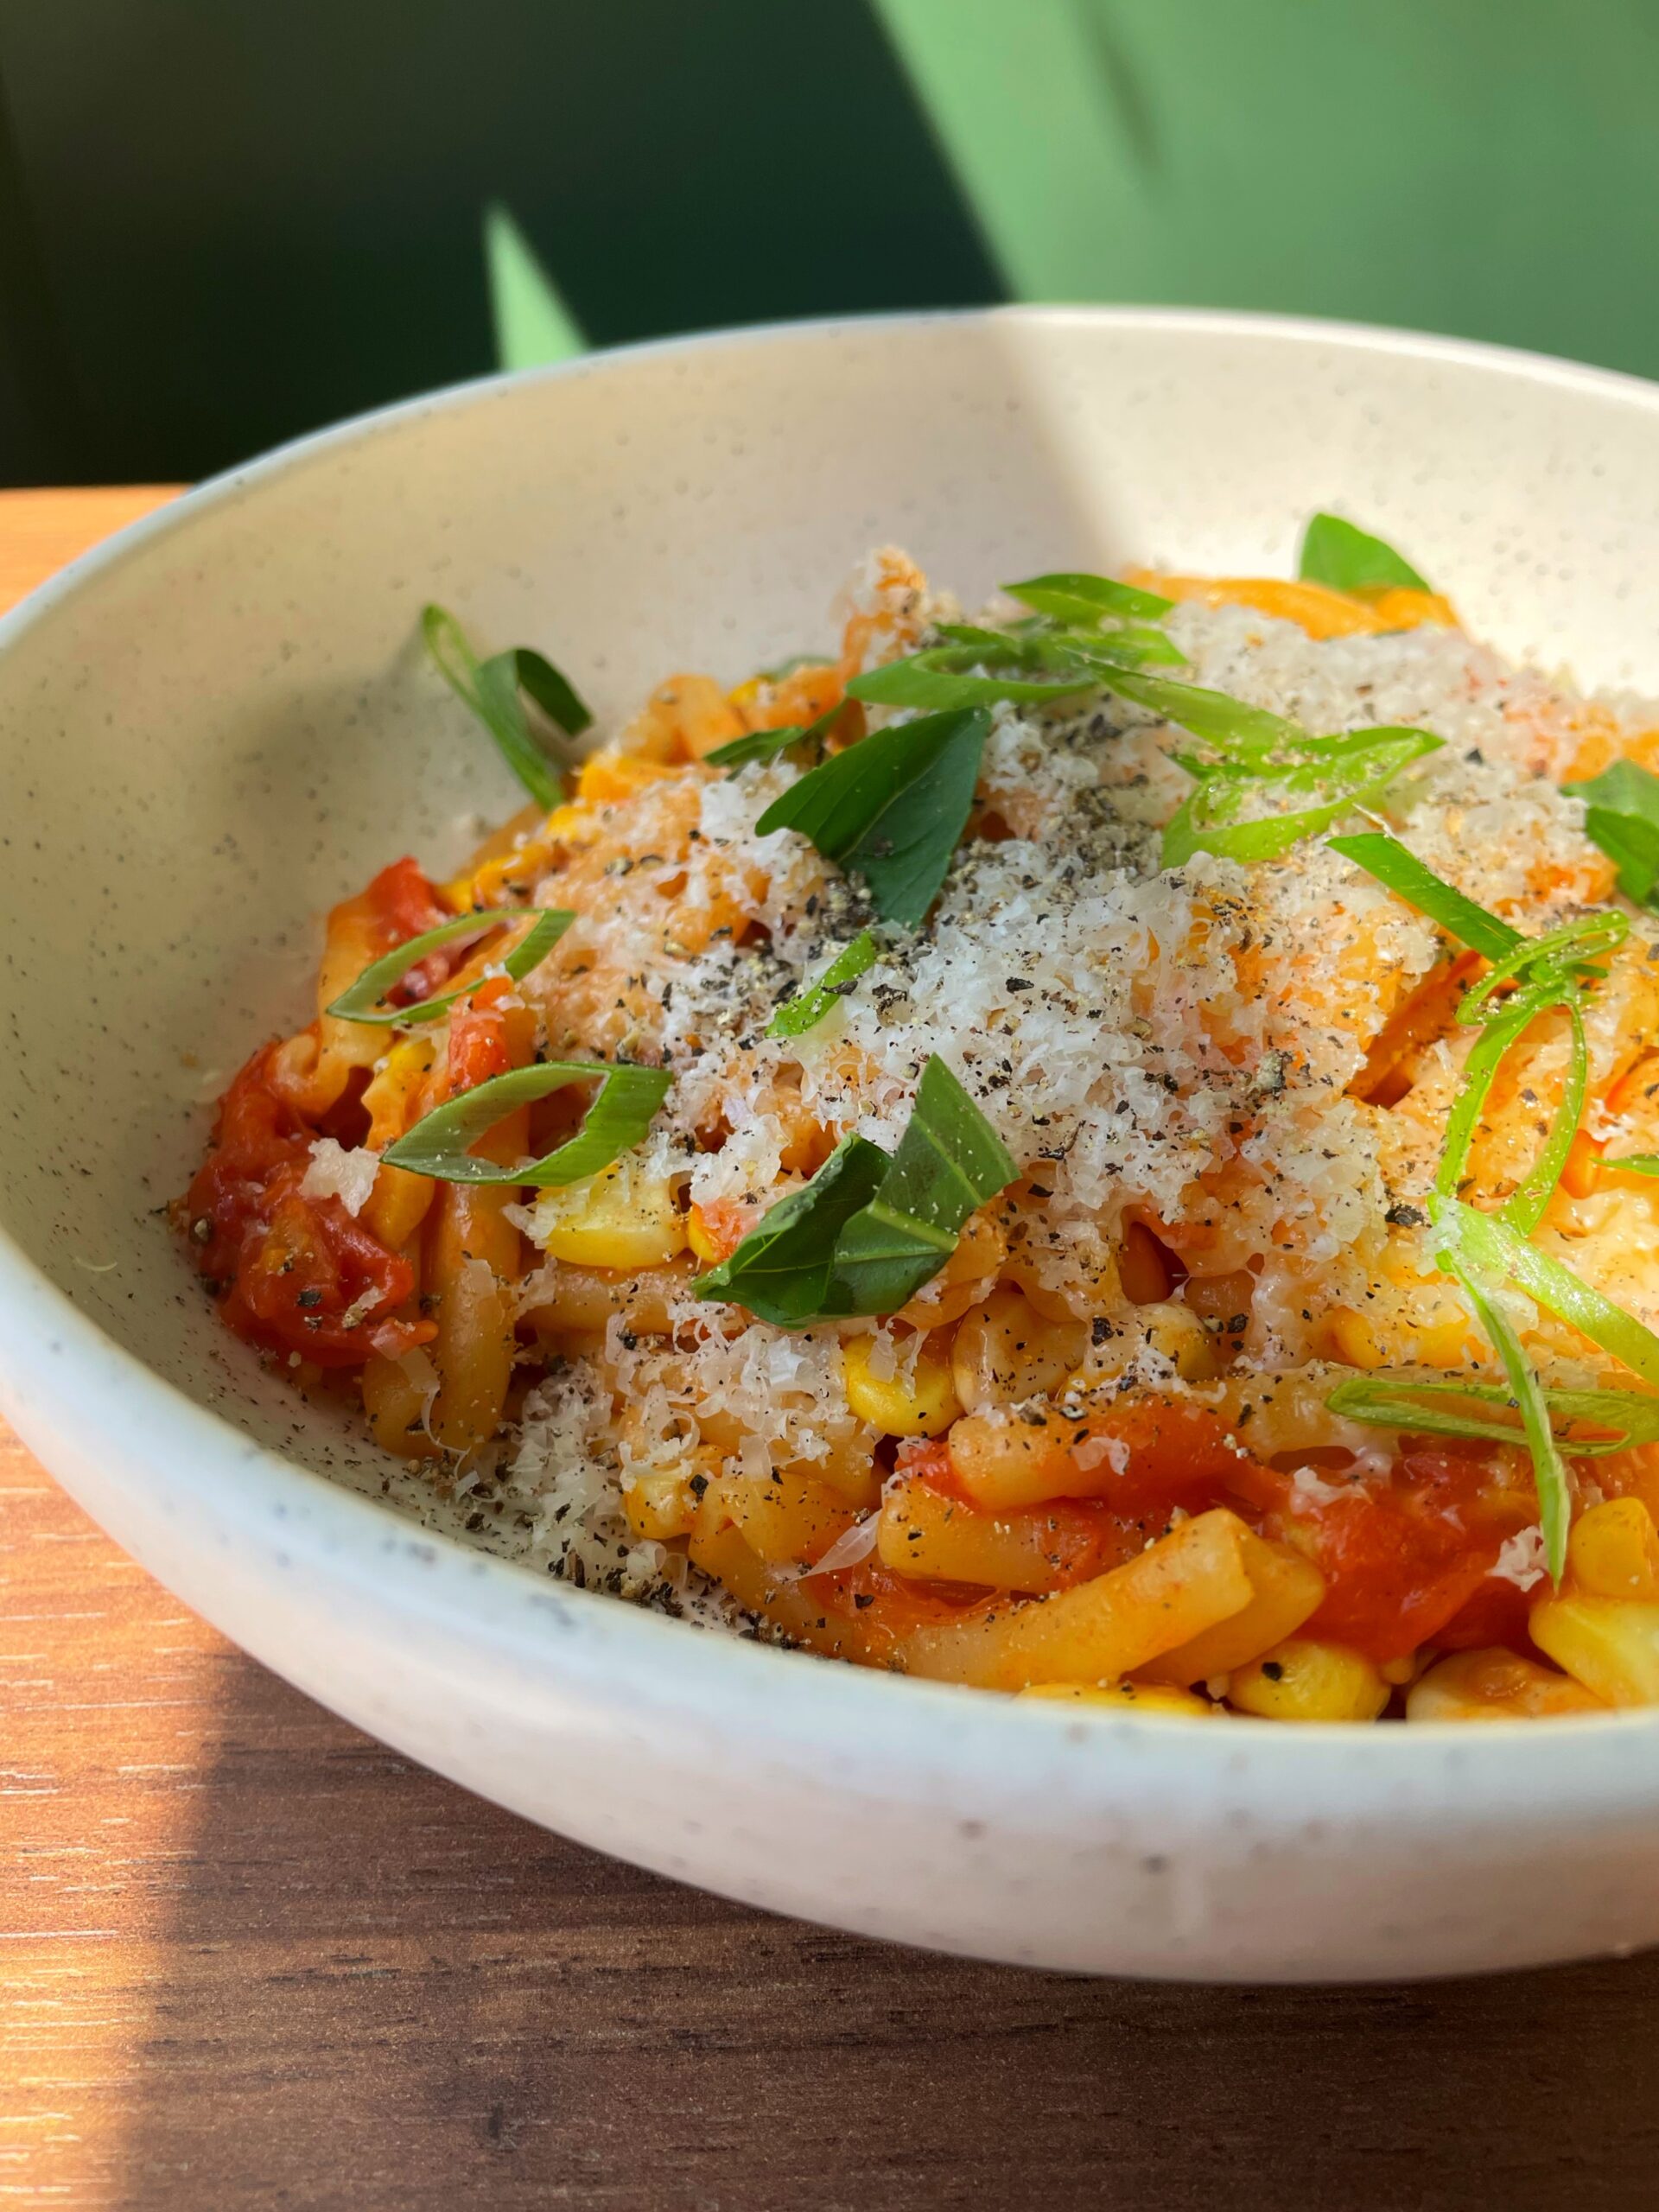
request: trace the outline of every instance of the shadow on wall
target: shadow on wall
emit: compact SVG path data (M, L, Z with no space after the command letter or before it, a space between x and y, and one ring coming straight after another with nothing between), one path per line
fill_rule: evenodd
M826 0L792 9L766 0L354 0L255 1L58 0L0 22L10 141L0 144L0 480L192 477L322 421L489 367L499 340L508 358L768 318L1025 297L1254 306L1449 330L1659 374L1659 305L1643 276L1659 260L1659 14L1643 0L1403 0L1385 11L1311 7L1306 0Z
M308 427L493 366L495 345L480 225L490 202L509 208L577 328L593 344L773 317L989 300L999 285L889 44L862 0L783 11L768 0L615 0L602 10L558 0L223 0L206 10L183 0L60 0L56 7L14 10L0 28L0 63L12 121L16 190L51 296L12 336L32 414L0 388L0 472L93 478L193 478Z

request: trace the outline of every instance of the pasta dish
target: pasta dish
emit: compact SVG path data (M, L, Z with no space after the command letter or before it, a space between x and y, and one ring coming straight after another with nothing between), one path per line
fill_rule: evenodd
M1013 583L970 619L899 551L874 554L847 593L838 650L726 683L674 675L604 744L570 679L530 647L480 655L452 615L426 610L431 658L525 786L527 804L449 880L397 859L329 914L312 1020L255 1051L232 1082L176 1223L226 1323L311 1395L340 1398L486 1539L571 1582L859 1664L1110 1711L1306 1720L1538 1719L1659 1703L1659 712L1503 660L1395 549L1336 516L1315 517L1295 580L1058 573Z

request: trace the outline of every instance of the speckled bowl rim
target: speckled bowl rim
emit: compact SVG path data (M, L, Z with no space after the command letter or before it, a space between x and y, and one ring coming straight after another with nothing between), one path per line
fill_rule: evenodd
M859 1772L862 1787L908 1791L919 1740L963 1789L1008 1793L1067 1765L1156 1741L1164 1758L1178 1738L1189 1771L1228 1770L1252 1797L1287 1789L1298 1818L1359 1784L1366 1797L1457 1747L1460 1789L1478 1797L1487 1817L1580 1790L1586 1821L1637 1808L1659 1795L1659 1769L1643 1758L1610 1755L1609 1736L1659 1741L1659 1711L1548 1720L1297 1728L1235 1716L1210 1726L1144 1714L1078 1717L1061 1703L1031 1702L848 1666L703 1630L600 1593L584 1592L467 1547L258 1445L112 1341L0 1229L0 1313L9 1324L0 1363L35 1376L34 1396L54 1371L77 1394L76 1431L120 1438L122 1457L145 1462L178 1503L276 1544L288 1571L323 1574L391 1617L493 1652L549 1683L577 1676L616 1700L691 1707L791 1758L831 1757ZM1011 308L783 322L712 332L613 349L552 366L467 380L309 433L207 480L86 552L0 619L0 654L86 584L263 484L435 411L475 407L526 384L605 376L610 365L655 357L843 340L865 331L950 324L1099 325L1134 331L1316 344L1483 370L1659 412L1659 387L1633 376L1484 343L1313 318L1180 308Z

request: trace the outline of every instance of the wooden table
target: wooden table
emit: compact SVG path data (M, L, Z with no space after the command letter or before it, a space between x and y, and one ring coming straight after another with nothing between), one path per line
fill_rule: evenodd
M0 1431L0 2205L219 2212L270 2207L410 2212L567 2206L626 2212L875 2212L893 2207L1274 2212L1476 2212L1659 2205L1659 1958L1411 1989L1216 1991L1075 1981L911 1954L758 1916L596 1857L462 1794L367 1740L238 1654L129 1562ZM0 593L14 594L162 493L0 494Z

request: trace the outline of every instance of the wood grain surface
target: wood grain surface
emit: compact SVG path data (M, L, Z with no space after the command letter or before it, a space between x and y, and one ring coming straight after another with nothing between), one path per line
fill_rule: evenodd
M1659 1958L1404 1989L1224 1991L1068 1980L905 1952L762 1916L601 1859L473 1799L360 1736L235 1652L126 1560L0 1431L0 2205L203 2212L290 2208L387 2212L576 2206L607 2212L882 2212L887 2208L1122 2208L1122 2212L1536 2212L1659 2205ZM16 526L26 509L37 572L158 494L0 496L0 573L22 588Z

